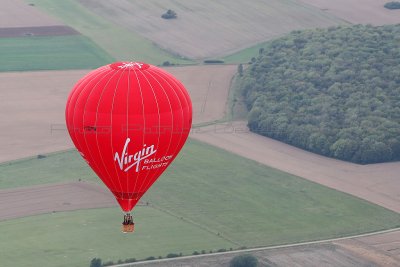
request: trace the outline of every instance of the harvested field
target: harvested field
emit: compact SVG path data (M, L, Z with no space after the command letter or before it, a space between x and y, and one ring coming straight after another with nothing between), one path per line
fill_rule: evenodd
M219 120L224 116L230 87L232 78L237 71L237 65L205 65L201 66L175 67L165 69L178 78L186 87L190 94L191 99L193 103L193 123L195 124L209 122Z
M4 161L70 148L73 146L67 134L64 124L64 111L67 95L76 81L88 71L79 71L68 71L0 73L0 79L2 82L0 86L0 120L2 123L2 129L0 141L1 152L0 153L0 161Z
M245 122L239 122L234 124L214 125L197 129L192 133L191 137L208 143L261 163L335 189L361 198L394 211L400 213L400 162L365 165L358 165L325 157L305 151L272 139L249 132Z
M0 104L0 120L2 124L2 129L0 141L0 162L71 148L72 144L66 130L64 119L64 111L67 97L70 91L79 78L86 74L90 70L81 70L77 71L54 71L32 72L0 73ZM194 123L205 122L218 119L223 116L231 79L236 70L236 65L226 66L205 66L173 67L167 69L185 84L189 91L193 102L194 112Z
M375 247L360 241L357 239L353 239L349 240L343 241L337 243L338 246L350 252L357 258L361 258L365 260L370 262L370 266L388 266L386 267L400 266L400 257L383 250L378 247L381 245L385 245L385 243L379 244L378 243ZM393 237L398 236L398 232L390 235ZM400 249L398 244L396 249Z
M0 28L17 27L24 27L47 26L62 25L62 23L56 19L44 13L43 13L34 6L29 5L26 1L20 0L0 0L1 9L0 10Z
M27 187L15 189L0 190L0 221L16 218L53 212L77 210L92 208L96 208L113 207L118 205L112 194L103 186L81 182L73 182L69 183L55 184Z
M329 0L300 0L298 1L320 9L322 11L331 14L348 22L355 24L370 24L374 25L395 24L400 23L400 10L391 10L384 8L384 4L391 1L387 0L337 0L333 1Z
M58 25L60 26L52 26L30 27L18 27L0 28L0 38L9 37L16 37L37 36L54 36L71 35L75 35L80 33L68 26Z
M294 0L283 1L277 0L266 1L262 0L256 0L244 2L239 0L205 1L188 0L184 1L164 0L145 1L133 0L110 1L106 0L79 0L85 7L99 15L117 24L142 35L164 49L173 53L190 58L202 58L217 57L231 54L237 51L271 39L297 29L306 29L320 27L326 27L343 23L343 21L314 7L304 5ZM174 10L177 14L177 19L164 20L160 16L169 9Z
M353 244L347 244L353 247L360 247L368 248L371 250L377 250L386 255L396 258L398 263L400 263L400 230L395 232L386 233L384 234L374 235L363 237L355 238ZM338 244L344 244L348 243L343 241Z

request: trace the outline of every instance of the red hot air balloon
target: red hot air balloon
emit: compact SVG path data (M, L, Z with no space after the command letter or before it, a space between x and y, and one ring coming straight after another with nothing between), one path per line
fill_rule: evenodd
M89 73L77 82L69 95L66 107L66 124L73 143L84 159L115 196L123 211L127 213L124 220L124 229L128 231L133 231L133 222L129 213L143 195L173 161L183 146L190 131L192 120L192 105L188 93L182 84L170 74L160 68L140 62L119 62L101 67ZM132 226L130 230L126 226Z

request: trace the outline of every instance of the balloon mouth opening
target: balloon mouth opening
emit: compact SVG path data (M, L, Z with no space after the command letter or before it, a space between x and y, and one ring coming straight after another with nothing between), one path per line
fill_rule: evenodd
M134 61L127 62L123 61L125 62L117 62L110 64L110 67L115 70L120 70L125 71L129 70L140 71L148 69L150 66L151 65L141 62L132 62Z
M124 212L129 213L136 205L137 204L144 193L144 192L127 193L123 192L112 191L117 201Z

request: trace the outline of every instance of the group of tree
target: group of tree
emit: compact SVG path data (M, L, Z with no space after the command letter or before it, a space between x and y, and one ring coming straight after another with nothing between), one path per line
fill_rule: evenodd
M258 266L258 262L257 258L250 254L245 254L241 255L238 255L231 259L229 267L256 267ZM102 267L114 265L114 263L112 262L108 262L103 264L101 259L99 258L93 258L90 263L90 267ZM131 263L137 261L133 258L125 261L120 260L115 264ZM172 258L182 256L182 254L170 253L168 258ZM156 257L152 257L152 259L145 259L148 260L154 260L155 258ZM226 250L222 251L220 252L225 252ZM197 255L199 254L195 254L193 255Z
M400 25L389 25L378 27L357 25L350 27L341 26L322 29L293 32L287 36L273 41L263 50L246 70L242 70L241 87L249 111L248 124L251 131L274 138L307 150L331 157L363 164L400 160Z
M393 2L389 2L384 5L385 8L390 9L400 9L400 2L396 1L391 1Z
M135 258L131 258L124 260L118 260L118 261L114 263L113 261L108 261L103 263L101 259L102 258L93 258L90 263L90 267L102 267L111 266L117 264L131 263L136 262L136 260Z
M115 262L110 260L110 261L103 262L101 258L93 258L90 263L90 267L102 267L111 266L117 264L132 263L137 261L137 259L135 258L130 258L123 260L119 259L119 260ZM201 252L195 251L191 254L193 255L197 255L218 252L224 252L228 251L227 249L223 248L214 251L212 250L207 251L205 250L201 250ZM170 258L181 257L184 255L181 253L169 253L164 257L166 258ZM153 256L149 256L149 257L139 260L140 261L149 261L163 258L162 256L158 256L158 258L157 258ZM233 248L229 248L229 252L233 250ZM242 247L239 249L243 249L246 247Z
M238 255L231 259L229 266L232 267L257 267L258 265L258 259L254 256L250 254L245 254L241 255Z

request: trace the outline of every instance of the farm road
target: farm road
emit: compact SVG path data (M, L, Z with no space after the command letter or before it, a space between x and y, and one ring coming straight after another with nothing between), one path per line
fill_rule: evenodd
M283 267L289 266L332 267L350 267L371 266L394 267L399 266L400 256L397 241L397 253L389 249L382 249L381 246L394 243L391 240L400 238L400 229L394 229L379 232L347 237L316 241L248 249L209 254L188 256L170 259L164 259L142 262L112 265L115 267L128 267L132 266L151 267L225 267L229 265L229 261L235 256L250 253L258 258L260 264L268 264L268 266Z

